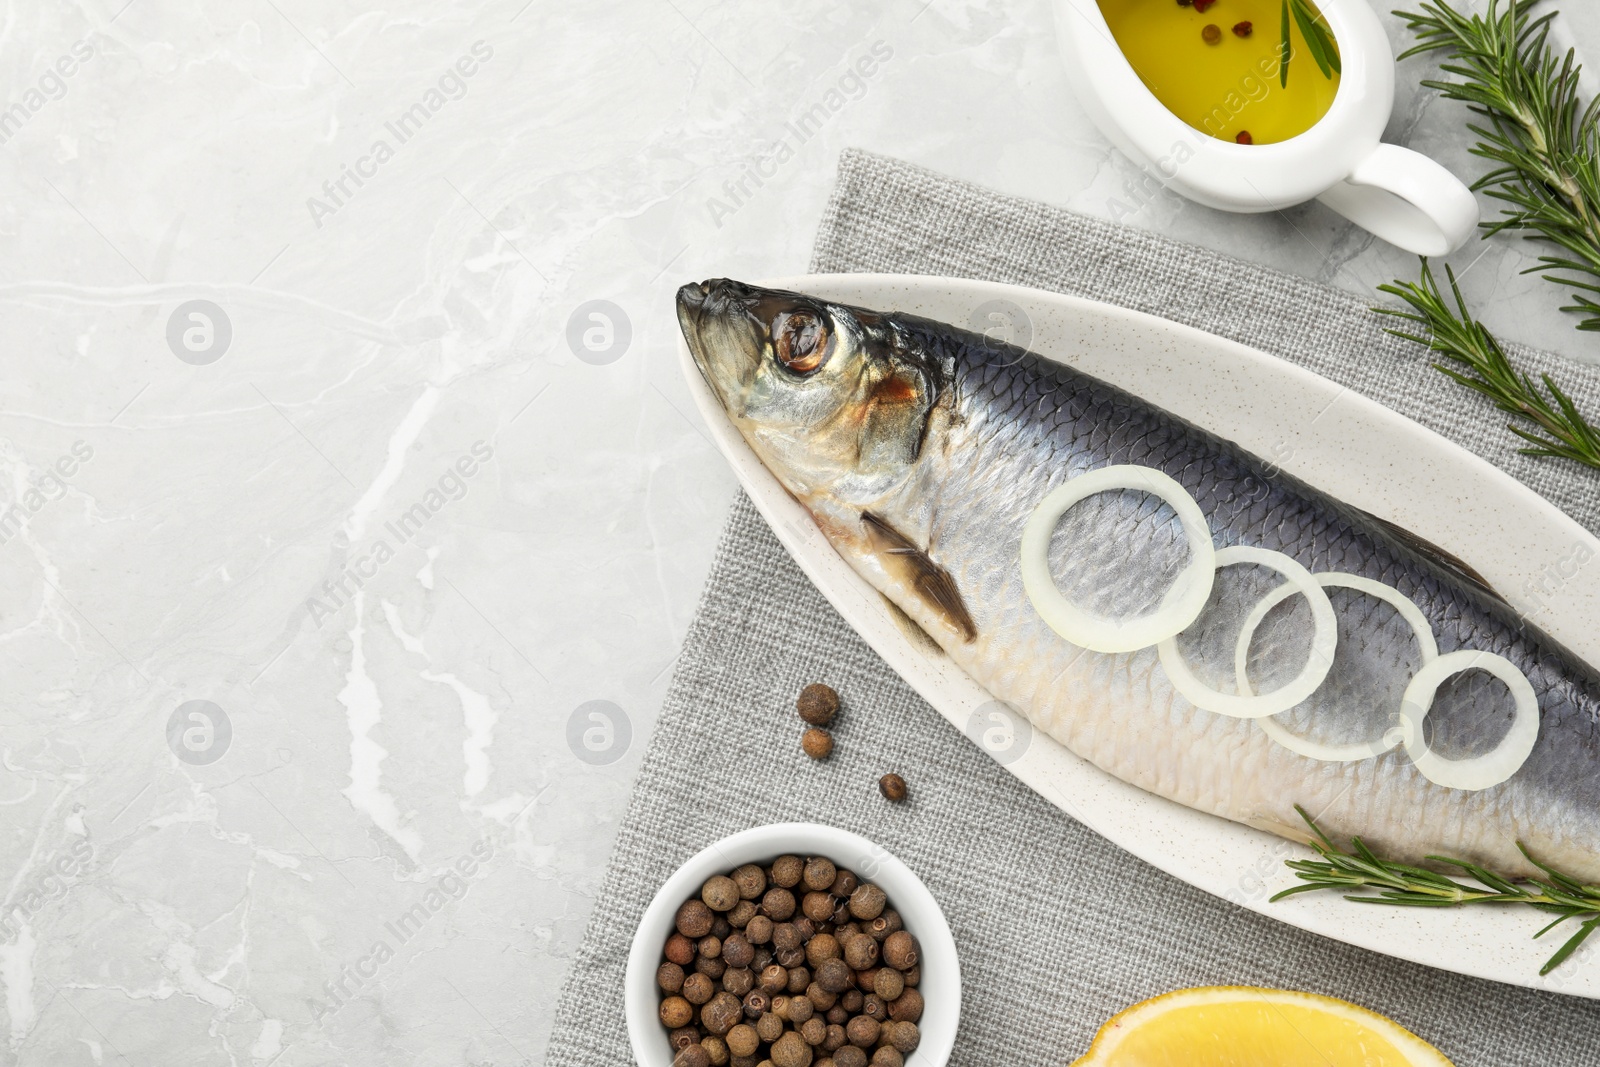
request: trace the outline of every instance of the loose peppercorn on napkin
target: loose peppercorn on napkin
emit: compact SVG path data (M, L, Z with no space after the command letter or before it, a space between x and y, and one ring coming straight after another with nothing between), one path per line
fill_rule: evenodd
M742 496L736 502L639 775L590 924L572 966L544 1061L552 1067L614 1067L632 1062L622 1011L622 976L633 929L656 890L681 862L713 840L755 824L789 820L823 821L863 834L900 856L924 879L947 913L960 955L965 1000L953 1064L1066 1064L1085 1050L1101 1022L1134 1002L1188 985L1247 984L1304 990L1350 999L1389 1016L1431 1041L1460 1067L1600 1063L1600 1003L1484 982L1390 959L1295 929L1208 895L1138 861L1032 793L917 697L832 611ZM1386 336L1360 297L1121 226L991 192L889 159L852 151L842 157L837 185L820 229L812 269L967 276L1050 289L1151 312L1278 354L1390 406L1500 465L1593 530L1600 530L1600 478L1580 467L1522 457L1488 404L1431 370L1418 347ZM802 754L795 696L813 681L831 684L841 697L831 758L817 763ZM1600 371L1513 347L1512 356L1528 372L1555 371L1581 409L1600 410ZM905 802L887 802L877 781L892 770L909 784Z

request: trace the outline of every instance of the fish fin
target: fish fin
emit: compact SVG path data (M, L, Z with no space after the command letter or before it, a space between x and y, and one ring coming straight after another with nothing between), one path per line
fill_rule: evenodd
M935 639L890 598L880 592L881 598L894 624L913 646L928 656L941 656L946 655Z
M948 572L933 561L928 554L883 520L869 512L862 512L862 522L866 529L870 546L885 570L911 588L922 601L940 616L969 643L976 639L977 629L960 593Z
M1505 602L1505 598L1498 593L1481 574L1464 561L1424 538L1392 522L1364 511L1364 515L1402 543L1425 557L1451 574L1472 584L1496 599Z

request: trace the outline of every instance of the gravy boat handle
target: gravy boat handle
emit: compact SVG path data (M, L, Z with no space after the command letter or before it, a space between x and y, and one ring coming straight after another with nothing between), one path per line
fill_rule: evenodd
M1418 152L1381 142L1371 154L1358 163L1350 175L1321 194L1317 199L1346 218L1399 248L1424 256L1443 255L1460 247L1474 231L1480 219L1478 204L1470 189L1438 162Z

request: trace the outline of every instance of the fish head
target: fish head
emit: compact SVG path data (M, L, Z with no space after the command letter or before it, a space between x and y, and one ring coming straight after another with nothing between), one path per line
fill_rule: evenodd
M788 490L810 506L824 498L863 508L904 480L916 463L936 396L935 378L920 351L910 343L894 318L788 291L759 288L726 278L685 285L678 291L677 310L681 329L699 370L734 425Z

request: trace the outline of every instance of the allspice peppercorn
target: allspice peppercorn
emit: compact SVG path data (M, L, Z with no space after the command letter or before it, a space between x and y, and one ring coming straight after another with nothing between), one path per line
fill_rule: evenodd
M740 1021L743 1009L739 999L729 992L724 991L716 994L703 1008L700 1014L701 1023L711 1034L720 1036L726 1034Z
M850 1044L863 1049L870 1048L877 1042L880 1032L880 1025L878 1021L867 1016L857 1016L848 1023L845 1028L847 1039Z
M739 1057L753 1056L759 1047L760 1041L754 1028L748 1024L741 1023L732 1028L725 1037L726 1044L731 1054Z
M678 1052L673 1061L673 1067L711 1067L709 1054L703 1046L697 1043L688 1046Z
M741 898L745 900L753 900L761 896L768 884L764 871L756 864L746 864L735 870L731 876L738 888Z
M1220 27L1214 24L1208 24L1201 30L1201 35L1204 42L1209 45L1215 45L1220 42L1222 35Z
M738 929L745 929L752 918L756 917L758 913L757 906L753 901L741 899L727 914L728 921L731 927Z
M733 933L722 945L722 958L730 967L737 968L747 967L753 961L755 949L743 934Z
M922 1016L925 1004L924 999L918 990L914 988L907 988L900 997L888 1004L888 1011L889 1017L898 1021L919 1022Z
M897 1050L907 1055L916 1050L920 1043L920 1030L916 1023L905 1021L900 1021L891 1023L893 1028L890 1035L890 1041Z
M845 943L843 955L846 963L854 970L861 971L874 967L879 960L879 945L875 940L864 934L857 934Z
M840 944L832 934L817 934L807 944L805 949L808 963L814 968L819 967L823 962L834 959L838 959L842 955Z
M763 986L752 990L743 997L743 1010L746 1017L750 1019L758 1019L770 1010L772 996L775 990L769 990Z
M859 878L852 872L848 870L839 870L833 883L829 890L834 897L849 897L860 884Z
M887 965L901 971L906 970L916 965L919 959L918 947L915 938L903 929L889 935L883 942L882 957Z
M831 888L837 876L838 871L834 863L825 857L811 857L806 862L803 874L803 881L807 889L816 892L822 892Z
M886 896L882 889L870 883L864 883L857 888L850 898L850 912L856 919L871 920L881 914L886 905Z
M667 941L664 951L666 959L680 966L687 966L693 963L697 954L695 943L680 933L674 933Z
M670 1032L669 1042L674 1052L680 1051L689 1045L699 1043L701 1036L700 1032L695 1026L684 1026Z
M712 980L704 974L695 973L686 977L681 992L682 997L692 1005L697 1006L705 1004L710 1001L715 991Z
M664 992L670 994L678 993L681 989L686 976L681 966L669 960L664 962L658 967L656 979L658 987Z
M881 944L888 936L903 928L903 922L898 912L888 908L868 924L865 931Z
M868 1055L861 1049L853 1045L847 1044L834 1051L833 1057L836 1067L868 1067Z
M714 912L728 912L738 904L740 897L738 886L731 877L724 875L716 875L706 881L702 887L701 896L702 902Z
M760 1017L756 1022L755 1027L757 1033L761 1040L769 1044L776 1041L784 1032L784 1020L775 1013L769 1012Z
M659 1016L664 1026L670 1029L675 1029L686 1026L694 1018L694 1009L687 999L681 996L670 996L662 1001L659 1011Z
M900 1052L892 1046L887 1045L879 1047L874 1053L870 1062L871 1067L904 1067L904 1058Z
M836 910L836 902L830 893L815 891L805 893L801 903L801 911L808 918L819 924L831 921Z
M677 931L687 938L697 941L710 934L714 918L710 908L701 900L695 899L684 902L678 910L675 920Z
M759 988L770 996L779 992L786 988L788 981L788 974L786 969L779 965L774 964L764 969L759 978Z
M852 974L847 962L836 958L824 962L818 966L815 978L818 985L825 990L837 994L843 993L852 984Z
M878 970L875 975L873 988L875 993L886 1001L892 1001L900 997L905 988L903 974L892 967L885 967Z
M802 734L802 748L805 754L814 760L820 760L827 759L832 754L834 746L833 736L826 730L816 727L810 727Z
M724 989L738 998L742 998L754 988L755 978L754 973L748 968L730 968L724 975L721 981Z
M898 803L905 800L908 794L908 787L904 778L894 773L889 773L880 778L878 785L882 796L892 802Z
M802 994L812 981L811 974L805 966L796 966L789 969L787 987L788 992L794 995ZM800 951L803 956L803 950Z
M799 1032L802 1038L809 1045L814 1047L819 1046L824 1042L827 1032L827 1024L819 1017L814 1016L800 1025Z
M754 945L766 945L771 941L775 924L769 916L756 914L745 924L744 931L745 937ZM750 902L746 902L753 908L757 907Z
M773 1043L770 1057L774 1067L810 1067L813 1057L812 1049L799 1034L792 1031L784 1034Z
M761 911L775 922L786 922L794 916L796 908L794 896L787 888L775 887L768 890L762 899Z
M700 1042L709 1055L711 1067L727 1067L731 1060L731 1056L723 1039L714 1035L709 1035Z
M778 886L787 889L792 888L800 882L803 876L804 864L800 857L792 855L779 856L773 863L770 874L770 880Z
M813 726L827 726L833 719L839 708L839 697L835 690L825 684L815 683L805 687L797 697L796 708L802 720Z

